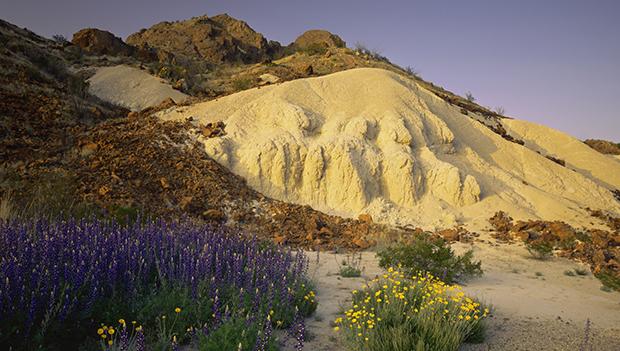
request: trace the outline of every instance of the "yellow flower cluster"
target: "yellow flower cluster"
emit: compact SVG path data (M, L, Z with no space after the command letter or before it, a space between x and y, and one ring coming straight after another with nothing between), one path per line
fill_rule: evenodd
M479 303L466 296L459 285L449 285L429 274L419 274L412 276L407 276L403 273L390 268L386 274L368 282L362 291L352 290L353 298L352 307L344 312L344 318L336 318L334 330L346 329L362 341L367 341L374 329L381 326L381 316L393 318L400 318L403 322L413 318L430 320L436 317L451 323L461 323L486 317L489 312L489 309L482 309Z
M117 329L112 325L109 326L101 322L101 326L97 329L97 333L101 339L103 343L110 346L114 345L118 331L118 329L126 328L126 322L123 318L118 320L119 325ZM137 321L131 321L135 331L137 332L142 330L142 325L137 325Z
M116 331L113 326L108 326L104 324L102 324L100 328L97 329L97 333L103 341L104 342L111 346L112 345L114 344L114 335Z
M303 297L304 299L305 300L313 304L314 302L315 304L315 292L311 290Z

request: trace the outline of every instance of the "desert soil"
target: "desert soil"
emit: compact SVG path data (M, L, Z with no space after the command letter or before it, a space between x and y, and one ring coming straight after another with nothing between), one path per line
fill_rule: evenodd
M602 292L600 282L590 274L586 276L568 276L563 272L577 268L588 269L578 263L560 258L554 258L544 261L533 259L522 245L496 244L489 234L483 232L475 244L456 243L454 248L457 252L472 248L477 259L483 262L484 276L466 281L464 291L493 306L494 312L488 320L487 339L481 344L464 344L461 350L579 350L585 337L586 319L591 321L590 339L594 350L618 350L620 343L620 292ZM313 350L346 350L342 340L332 328L331 323L349 303L352 290L361 288L365 282L385 272L379 267L375 252L367 251L362 253L363 275L358 278L343 278L338 275L339 265L347 254L307 252L311 263L310 274L316 283L319 305L316 313L306 321L309 338L304 349Z
M166 99L171 98L177 103L184 102L189 96L175 89L165 81L137 68L123 65L110 67L101 67L97 69L95 74L88 80L89 84L89 92L105 101L125 107L133 111L139 111L149 107L156 106Z

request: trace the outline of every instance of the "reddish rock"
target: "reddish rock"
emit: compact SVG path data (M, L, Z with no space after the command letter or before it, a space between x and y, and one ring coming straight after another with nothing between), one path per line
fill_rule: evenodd
M371 245L372 244L368 241L362 238L354 238L352 241L352 243L356 246L361 249L366 249L370 247Z
M93 28L86 28L76 32L73 36L72 43L81 48L84 52L93 55L132 56L135 52L135 48L127 44L110 32Z
M334 236L334 234L331 229L330 229L327 227L323 227L319 230L319 234L321 234L323 236L330 237Z
M327 48L342 48L346 47L346 44L340 37L325 30L308 30L298 37L296 39L293 44L296 48L301 49L306 49L311 48L315 46L321 46Z
M367 223L373 223L372 215L364 213L358 216L358 220Z
M202 214L205 219L213 221L221 222L226 220L226 216L223 211L222 211L218 209L211 209L204 211Z
M494 216L489 219L489 222L492 224L496 231L501 232L507 232L511 230L512 226L512 218L508 216L505 212L501 211L498 211Z
M282 245L286 243L286 236L282 235L276 235L273 240L275 244Z
M204 137L209 138L217 137L226 135L225 128L225 123L221 121L216 121L218 122L212 122L208 123L203 127L202 128L202 133Z
M148 29L144 29L127 37L127 43L136 46L147 45L160 51L203 61L214 64L243 62L248 63L257 63L271 58L281 50L280 43L269 41L250 27L246 22L235 19L224 14L212 17L201 16L182 21L172 22L161 22Z
M457 228L453 228L451 229L447 229L436 232L436 234L437 234L444 238L445 241L452 242L459 241L461 233L461 231Z

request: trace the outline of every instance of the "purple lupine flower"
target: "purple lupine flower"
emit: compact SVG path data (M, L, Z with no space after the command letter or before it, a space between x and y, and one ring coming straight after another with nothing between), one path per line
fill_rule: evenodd
M78 318L89 318L94 306L103 298L114 295L128 296L152 286L176 284L190 288L194 298L205 293L213 300L213 317L205 326L213 330L230 318L241 317L248 323L258 323L273 306L286 311L295 310L293 292L303 282L308 260L301 252L281 249L262 249L256 237L249 238L239 233L229 233L220 228L198 225L187 222L171 223L160 221L145 221L126 226L116 223L92 219L86 220L19 222L0 222L0 324L21 320L34 329L23 326L17 334L9 336L14 340L27 340L44 319L48 318L50 323ZM230 291L240 291L236 299L229 300ZM299 323L294 323L292 328L299 328ZM207 291L198 288L205 286Z

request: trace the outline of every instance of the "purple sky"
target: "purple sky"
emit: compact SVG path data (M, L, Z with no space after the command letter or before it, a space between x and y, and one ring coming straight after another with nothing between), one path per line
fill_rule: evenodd
M491 107L504 106L507 115L544 124L582 138L601 138L620 142L620 1L524 0L510 2L494 0L415 1L313 0L302 1L248 0L207 1L189 0L168 1L156 0L57 0L51 1L29 0L1 0L0 5L0 18L49 37L56 33L71 37L72 33L84 27L95 27L108 30L122 37L161 21L183 19L204 14L213 15L225 12L248 23L268 38L287 44L305 30L316 28L327 29L339 35L352 47L357 41L378 50L398 65L415 67L424 78L459 94L471 91L480 104Z

